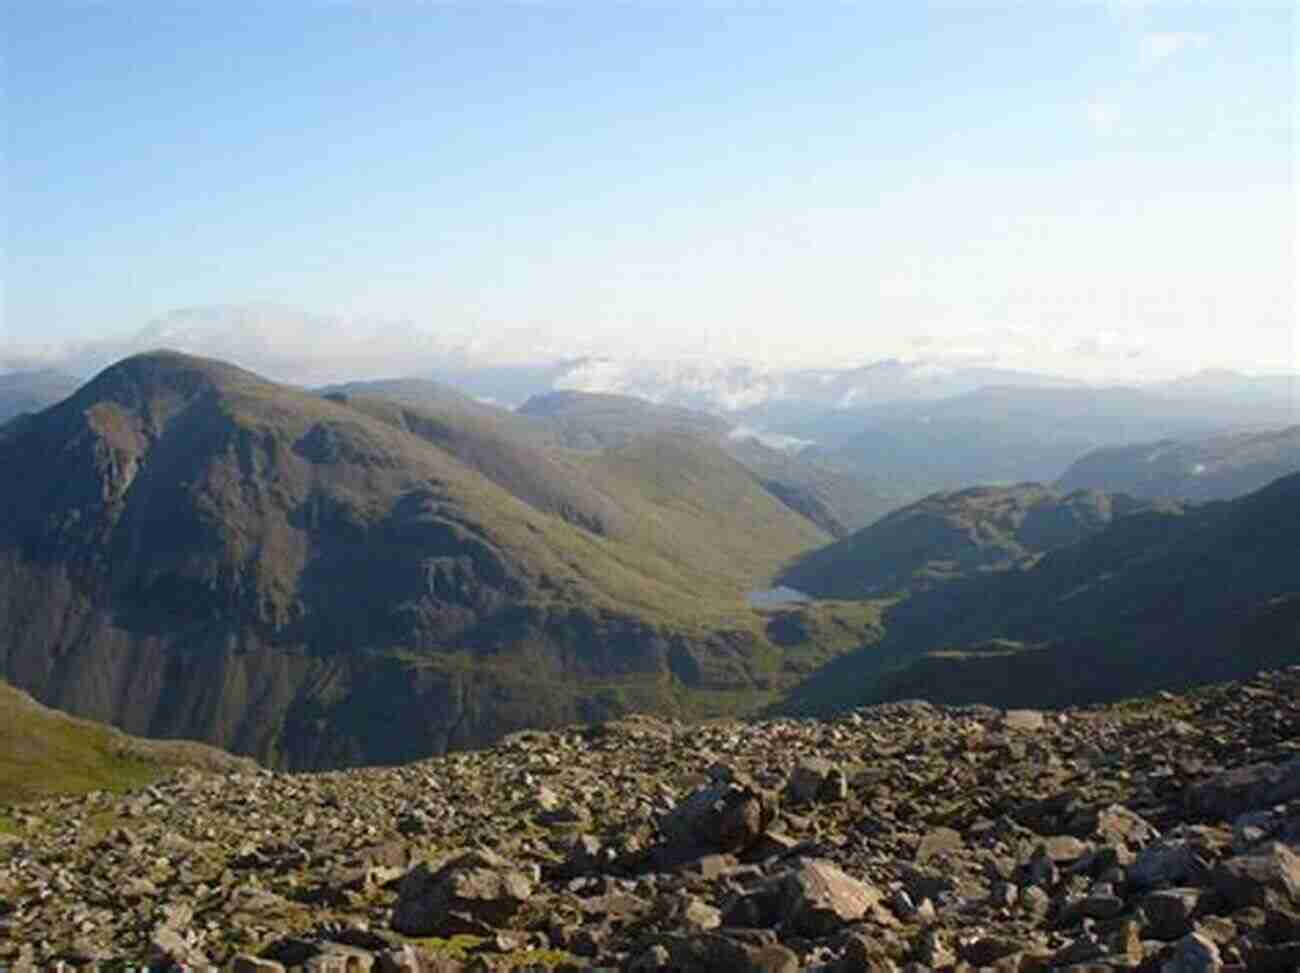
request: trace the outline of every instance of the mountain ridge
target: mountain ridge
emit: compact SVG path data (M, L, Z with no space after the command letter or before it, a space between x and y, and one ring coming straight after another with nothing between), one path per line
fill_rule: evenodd
M1054 548L1033 561L1005 570L964 574L892 604L883 615L884 637L868 648L831 661L792 692L787 704L798 709L922 696L940 702L978 702L1015 707L1035 698L1041 706L1112 700L1129 693L1178 688L1295 662L1300 644L1300 572L1291 553L1300 542L1300 474L1292 474L1236 500L1194 505L1156 505L1115 519L1073 543Z
M975 571L996 570L1027 562L1051 549L1074 543L1117 518L1151 505L1132 498L1085 490L1064 493L1042 483L1024 483L1008 487L973 487L934 494L889 513L876 522L828 546L802 555L778 577L780 582L819 598L887 597L942 584L946 579Z
M1057 482L1062 489L1092 488L1119 490L1147 498L1169 497L1198 502L1229 499L1257 490L1273 480L1300 469L1300 424L1280 429L1225 434L1200 440L1169 440L1125 446L1113 446L1095 450L1074 461Z

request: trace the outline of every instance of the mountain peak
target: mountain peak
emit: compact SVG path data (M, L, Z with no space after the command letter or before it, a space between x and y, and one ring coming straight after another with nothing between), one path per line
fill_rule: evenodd
M136 407L148 401L161 397L189 400L232 384L269 384L252 373L225 362L191 355L170 349L162 348L133 355L106 368L80 390L73 399L80 404L109 400L126 407Z

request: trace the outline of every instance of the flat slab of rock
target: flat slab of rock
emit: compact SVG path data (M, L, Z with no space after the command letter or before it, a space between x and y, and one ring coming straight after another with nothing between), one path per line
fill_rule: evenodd
M785 924L806 936L815 938L826 935L843 925L860 920L883 899L881 893L871 885L853 878L829 861L816 859L804 863L779 878L779 912Z
M1092 851L1090 844L1068 835L1056 835L1043 840L1043 847L1047 858L1057 864L1079 861Z
M1022 709L1020 710L1009 710L1004 713L1002 723L1004 729L1026 732L1039 732L1046 728L1046 719L1042 711Z
M915 856L915 861L919 864L923 864L933 859L962 852L965 846L961 834L953 829L945 827L938 827L927 832L922 838L918 846Z

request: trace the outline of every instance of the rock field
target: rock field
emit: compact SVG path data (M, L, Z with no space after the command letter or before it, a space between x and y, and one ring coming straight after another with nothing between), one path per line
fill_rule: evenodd
M639 717L570 730L518 733L492 748L396 767L307 775L182 771L140 792L59 798L9 809L0 838L0 964L14 971L89 964L232 969L241 973L380 973L526 969L658 971L856 971L995 970L1300 971L1300 666L1237 683L1099 708L1046 712L898 703L858 710L831 720L719 721L690 725Z

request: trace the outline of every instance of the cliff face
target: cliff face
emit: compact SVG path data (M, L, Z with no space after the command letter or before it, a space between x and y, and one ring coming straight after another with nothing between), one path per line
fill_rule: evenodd
M0 663L5 677L47 703L146 735L192 737L294 768L406 759L493 739L505 730L601 715L638 702L677 708L687 694L755 690L772 661L759 624L726 613L760 571L825 538L817 529L770 498L744 470L705 444L655 451L656 461L673 454L693 484L689 504L660 481L640 489L636 451L577 463L513 441L507 435L393 407L330 401L265 382L229 365L162 353L126 360L0 441Z

